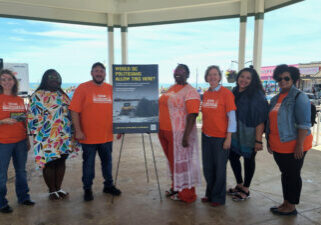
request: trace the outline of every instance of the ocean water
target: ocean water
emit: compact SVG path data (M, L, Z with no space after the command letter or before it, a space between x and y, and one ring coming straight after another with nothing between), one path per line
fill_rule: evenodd
M62 86L63 89L67 89L71 87L76 87L81 83L63 83ZM195 83L191 83L192 86L196 88L197 86L197 88L201 87L202 89L210 87L208 83L200 83L196 85ZM29 86L30 90L35 90L39 85L39 83L32 82L28 84L30 85ZM160 83L159 86L159 88L167 88L174 84L175 83ZM225 87L234 87L235 85L235 83L223 83L222 85Z

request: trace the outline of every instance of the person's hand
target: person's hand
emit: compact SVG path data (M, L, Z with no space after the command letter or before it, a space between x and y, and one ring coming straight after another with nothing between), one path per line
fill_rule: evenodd
M188 138L184 136L182 140L182 146L184 147L188 147L189 146L188 139Z
M294 151L294 158L296 159L300 159L302 158L304 154L303 153L303 145L296 144Z
M259 143L255 143L254 150L255 152L263 150L263 144Z
M122 136L124 134L119 134L121 133L117 134L116 139L119 140Z
M268 143L267 145L267 149L270 154L273 154L273 152L270 147Z
M230 138L226 138L223 144L223 149L225 150L229 150L231 146L231 139Z
M80 131L75 131L75 139L80 140L84 140L85 138L85 136L83 132L79 130Z
M1 120L1 124L6 124L10 125L14 124L18 122L16 119L8 118L4 118L6 119Z
M28 152L31 148L30 141L28 137L27 139L27 150Z

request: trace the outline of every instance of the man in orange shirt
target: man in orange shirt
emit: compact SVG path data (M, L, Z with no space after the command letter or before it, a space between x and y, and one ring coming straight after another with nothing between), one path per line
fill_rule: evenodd
M89 201L93 200L93 196L91 188L95 174L95 158L97 150L101 160L102 173L105 180L103 192L116 196L120 195L121 191L114 186L112 176L112 143L113 139L112 128L112 86L104 82L106 76L105 67L102 63L98 62L93 65L91 71L92 80L79 85L74 94L69 108L71 111L72 120L75 128L75 136L82 145L83 153L83 174L82 179L84 191L84 200Z

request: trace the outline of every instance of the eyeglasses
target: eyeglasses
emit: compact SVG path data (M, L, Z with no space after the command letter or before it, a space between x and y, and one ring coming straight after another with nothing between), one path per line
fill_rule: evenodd
M290 81L291 78L287 76L285 77L281 78L283 77L279 77L275 80L278 82L281 82L282 80L289 81Z

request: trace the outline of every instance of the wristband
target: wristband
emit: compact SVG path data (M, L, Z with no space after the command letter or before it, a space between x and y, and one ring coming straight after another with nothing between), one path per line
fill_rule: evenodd
M261 141L255 140L255 143L262 144L264 143Z

